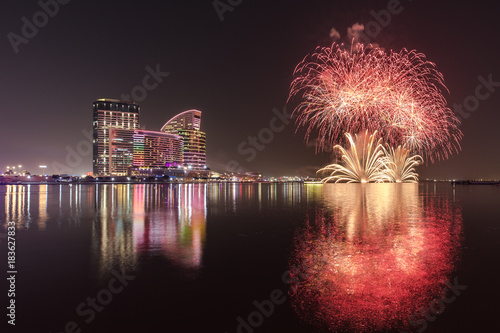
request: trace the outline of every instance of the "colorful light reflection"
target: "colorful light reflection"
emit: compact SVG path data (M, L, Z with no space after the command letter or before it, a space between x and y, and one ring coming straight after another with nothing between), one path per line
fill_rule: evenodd
M315 218L309 218L305 227L296 234L294 251L291 259L292 277L297 283L292 283L290 291L293 306L302 318L316 325L333 330L349 330L362 331L385 330L393 328L404 328L411 315L438 297L454 268L460 243L462 218L460 210L445 197L419 197L418 184L326 184L323 189L325 210L317 210Z
M95 222L92 227L92 246L94 250L94 260L100 277L107 279L111 269L119 269L129 272L134 270L144 257L165 257L174 265L184 269L187 276L195 274L202 264L203 252L206 235L206 184L170 184L166 185L144 184L129 185L121 184L106 184L96 186L95 201Z

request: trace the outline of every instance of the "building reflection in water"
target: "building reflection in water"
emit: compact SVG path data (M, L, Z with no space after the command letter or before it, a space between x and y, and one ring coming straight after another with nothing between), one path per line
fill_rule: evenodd
M92 244L93 259L98 271L100 277L104 278L108 276L112 269L121 270L130 272L136 267L136 256L133 244L133 217L131 213L132 207L132 201L131 186L127 185L99 184L95 186L95 217L92 226L92 235L91 240Z
M5 187L4 202L4 211L5 221L12 221L16 222L18 228L20 227L19 222L23 215L26 209L26 202L29 203L29 199L27 202L26 197L30 195L23 186L12 185L8 185Z
M4 205L4 209L0 211L0 218L4 221L11 221L15 222L18 229L28 229L32 228L31 222L34 220L36 223L35 227L41 231L45 230L47 221L49 217L48 212L48 189L47 185L34 186L30 185L7 185L3 188L6 190L0 192L0 197L4 197L2 201Z
M323 187L324 209L318 210L316 216L309 218L304 228L297 233L290 265L294 281L291 285L290 292L293 306L302 318L330 330L349 330L362 331L385 330L393 328L404 328L409 319L417 310L428 307L430 302L438 297L453 271L459 251L462 226L461 211L448 198L419 193L418 184L327 184Z
M139 185L134 188L134 242L136 251L150 253L161 253L178 265L186 269L198 268L201 264L206 232L206 184L162 185L162 190L144 185Z
M89 213L88 209L82 212L82 204L86 207L93 201L93 192L87 187L80 185L74 185L38 184L34 185L29 184L25 185L7 185L0 187L0 200L4 205L0 211L0 220L5 221L14 221L18 229L24 229L42 232L52 228L61 228L79 225L82 219ZM82 193L86 196L82 198Z
M95 201L96 213L92 239L96 262L100 276L104 277L113 269L133 270L136 266L140 256L162 256L168 258L171 263L187 270L197 270L202 263L203 250L206 234L206 184L164 184L112 185L96 185Z
M39 188L39 202L38 223L38 230L43 231L45 230L47 221L48 219L48 199L47 201L48 193L48 185L46 184L44 185L40 185Z

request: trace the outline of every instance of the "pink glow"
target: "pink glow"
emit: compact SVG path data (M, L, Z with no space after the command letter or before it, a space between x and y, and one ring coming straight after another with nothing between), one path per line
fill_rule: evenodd
M376 202L369 197L379 191L372 187L364 189L359 193L329 199L332 210L327 218L323 211L318 211L315 219L308 220L306 227L297 234L294 254L291 261L292 277L300 282L293 283L290 291L293 305L302 318L315 324L333 329L353 329L357 331L368 331L404 327L411 315L421 308L425 308L432 300L438 297L453 270L460 242L462 220L460 212L450 201L433 199L425 202L415 193L398 194L387 188L389 193L378 197ZM358 206L349 204L355 196Z

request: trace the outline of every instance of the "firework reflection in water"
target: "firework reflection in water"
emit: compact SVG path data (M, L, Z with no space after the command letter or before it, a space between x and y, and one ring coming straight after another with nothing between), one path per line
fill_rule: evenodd
M333 330L373 331L404 327L411 315L437 298L453 271L459 250L462 220L461 213L454 203L444 198L418 196L418 184L325 184L322 189L326 207L325 211L318 211L315 218L309 218L306 225L295 237L294 251L290 261L292 277L299 280L292 285L290 291L293 306L302 318L318 326Z

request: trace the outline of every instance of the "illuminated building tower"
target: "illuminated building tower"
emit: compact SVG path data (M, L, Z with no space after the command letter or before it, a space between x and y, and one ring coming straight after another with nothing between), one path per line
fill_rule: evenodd
M206 169L206 134L201 131L179 129L177 133L181 136L184 143L183 153L184 161L184 165L188 167L188 169L199 170Z
M188 168L194 170L202 170L206 169L206 134L200 130L201 126L201 111L197 110L188 110L177 115L171 119L161 128L161 132L176 134L182 137L183 143L183 155L184 165Z
M182 165L183 161L183 139L178 135L160 132L141 130L135 130L133 137L133 145L134 149L133 162L134 167L160 168L165 167L173 167Z
M109 175L122 176L127 175L127 170L133 163L134 141L134 130L130 129L122 129L111 127L109 129Z
M161 130L162 132L173 133L180 129L191 130L195 130L199 131L201 127L201 111L197 110L189 110L181 113L177 115L171 119L163 126Z
M99 99L93 103L93 172L95 176L116 175L126 175L128 167L132 165L133 155L133 131L139 128L139 119L140 107L134 102L128 102L111 99Z

